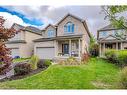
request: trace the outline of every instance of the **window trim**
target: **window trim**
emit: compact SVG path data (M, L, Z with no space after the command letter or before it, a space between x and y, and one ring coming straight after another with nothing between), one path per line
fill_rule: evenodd
M69 34L74 33L75 27L74 23L73 23L69 21L70 22L67 22L64 26L64 33L65 33Z
M55 37L55 31L53 30L48 30L47 33L47 37Z

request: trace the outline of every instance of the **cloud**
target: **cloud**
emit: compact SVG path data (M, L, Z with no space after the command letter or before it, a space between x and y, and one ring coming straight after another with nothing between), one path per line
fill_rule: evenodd
M10 28L13 24L13 23L17 23L24 26L30 25L31 24L27 24L23 22L23 20L15 15L12 15L6 12L0 12L0 16L1 16L5 17L3 18L7 20L5 21L4 25L6 28Z
M103 27L108 24L109 24L109 22L105 20L104 19L105 15L104 14L100 14L101 10L101 7L99 6L2 6L12 11L16 11L21 13L25 15L27 18L31 19L35 18L40 20L45 24L43 25L38 27L39 26L35 26L37 27L41 29L50 23L54 24L58 22L63 17L68 13L70 13L79 17L85 20L86 20L89 29L92 34L96 35L97 30ZM23 24L22 20L20 18L20 22Z

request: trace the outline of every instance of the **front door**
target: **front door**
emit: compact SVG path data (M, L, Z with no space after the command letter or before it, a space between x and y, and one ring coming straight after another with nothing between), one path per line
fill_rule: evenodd
M106 48L108 49L112 49L113 47L113 45L111 44L106 44Z
M62 50L64 54L69 54L69 44L63 44L63 49Z

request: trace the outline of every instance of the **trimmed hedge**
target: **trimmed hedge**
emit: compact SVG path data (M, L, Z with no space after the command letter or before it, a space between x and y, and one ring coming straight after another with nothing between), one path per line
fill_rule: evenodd
M108 49L110 50L106 50L105 54L106 58L107 59L113 63L119 66L124 67L122 66L127 66L127 50L118 50Z

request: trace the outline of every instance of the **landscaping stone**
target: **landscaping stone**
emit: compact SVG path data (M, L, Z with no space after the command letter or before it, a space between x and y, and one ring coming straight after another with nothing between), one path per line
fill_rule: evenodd
M8 72L6 73L6 77L9 78L14 75L14 68L13 68Z
M0 75L0 80L4 79L5 77L6 79L6 75Z

